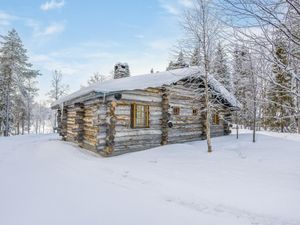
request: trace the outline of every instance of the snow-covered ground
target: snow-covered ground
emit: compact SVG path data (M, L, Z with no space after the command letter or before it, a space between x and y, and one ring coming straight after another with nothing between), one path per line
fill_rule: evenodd
M213 139L214 152L207 155L204 141L164 146L155 149L109 158L98 157L69 143L59 141L55 135L9 137L0 139L0 225L7 225L128 225L154 225L158 224L165 225L251 225L300 225L300 136L295 135L291 138L280 135L265 132L258 134L257 143L251 143L251 134L242 133L237 141L234 135Z

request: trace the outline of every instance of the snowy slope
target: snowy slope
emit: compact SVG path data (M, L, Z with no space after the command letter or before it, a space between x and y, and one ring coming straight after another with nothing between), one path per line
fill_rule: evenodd
M165 146L145 151L109 158L98 157L71 144L57 140L57 136L53 135L0 138L0 225L94 225L99 224L130 225L137 224L154 225L161 224L184 225L188 224L221 225L300 225L300 138L295 136L292 140L285 138L259 134L257 144L251 143L251 134L240 134L238 142L233 135L213 139L214 153L206 154L205 141Z

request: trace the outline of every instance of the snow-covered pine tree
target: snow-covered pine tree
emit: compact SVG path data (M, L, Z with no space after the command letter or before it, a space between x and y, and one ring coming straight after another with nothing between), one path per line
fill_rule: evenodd
M0 136L4 135L3 134L4 127L5 113L5 105L4 103L5 99L4 90L2 86L3 86L5 80L4 77L1 72L2 70L0 67ZM1 64L0 62L0 66L1 68Z
M15 106L12 110L12 115L14 119L13 123L15 130L15 135L24 134L25 125L26 115L26 107L25 103L20 95L15 95L13 101L15 105Z
M166 69L168 72L168 70L172 70L174 66L174 62L171 60L168 65Z
M26 115L26 122L27 132L29 135L32 123L32 116L33 118L32 111L34 102L34 98L37 94L38 89L36 87L36 83L37 83L34 78L36 77L30 77L26 78L24 85L24 89L25 93L22 94L25 103ZM35 73L35 71L29 71L29 73Z
M190 66L185 62L184 55L182 51L180 51L175 62L171 61L170 62L166 70L168 70L166 71L176 69L188 67Z
M270 85L268 93L268 97L269 103L268 107L266 111L266 118L265 122L270 129L272 130L284 132L285 131L290 131L289 127L292 122L295 107L294 103L294 99L291 93L292 91L292 76L283 68L288 65L287 46L285 42L277 39L275 46L276 46L275 62L276 62L273 66L274 81Z
M249 51L246 46L236 46L233 54L233 91L237 99L242 105L241 109L239 112L239 123L243 125L248 128L252 127L251 126L251 117L250 112L252 112L251 107L252 102L251 93L252 91L250 87L251 79L251 64L250 59L251 59Z
M296 8L295 6L291 4L288 9L286 23L285 22L286 27L288 27L291 32L291 35L294 40L289 40L289 64L292 69L293 73L294 73L292 77L293 77L292 81L294 90L295 90L295 114L294 114L297 132L300 134L300 4L296 4Z
M300 7L299 0L283 1L278 0L272 1L267 1L253 0L249 1L239 0L225 0L223 5L224 15L229 15L227 21L231 21L237 35L235 35L247 40L248 44L252 44L252 50L264 57L267 63L272 64L277 64L286 74L290 74L292 77L292 89L289 90L296 101L295 106L295 112L293 116L295 121L291 121L292 131L294 131L296 126L298 126L298 131L300 134L300 102L299 91L300 83L299 62L300 58L297 52L300 48ZM285 54L287 55L288 65L285 66L280 63L280 61L276 61L276 53L277 55L276 43L272 37L274 37L274 30L280 34L280 39L284 41L286 45ZM267 73L269 77L265 76L266 84L275 82L274 75ZM253 26L258 30L251 32L248 28ZM241 22L245 20L245 15L247 15L247 23ZM265 104L264 108L268 108L267 104ZM238 27L241 29L236 29Z
M4 119L4 136L8 136L11 132L13 120L14 120L12 111L15 106L14 100L14 96L19 95L23 101L25 97L29 95L29 91L26 87L26 80L33 79L38 75L38 71L33 70L31 69L32 65L28 62L28 58L26 49L25 49L19 36L15 29L13 29L6 35L0 37L2 38L0 52L0 65L1 87L3 96L2 101L2 115Z
M231 77L228 65L226 52L225 52L223 47L219 41L213 62L212 67L212 71L214 75L215 78L221 83L222 83L227 90L231 91Z
M199 47L195 47L191 56L190 62L190 66L199 66L200 64L200 56Z

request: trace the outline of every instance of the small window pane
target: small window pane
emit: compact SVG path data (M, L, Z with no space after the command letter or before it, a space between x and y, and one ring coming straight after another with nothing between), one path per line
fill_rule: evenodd
M173 107L173 114L175 115L179 115L180 113L180 108L178 107Z
M134 128L145 128L149 127L149 106L147 105L132 104L131 109L131 127Z

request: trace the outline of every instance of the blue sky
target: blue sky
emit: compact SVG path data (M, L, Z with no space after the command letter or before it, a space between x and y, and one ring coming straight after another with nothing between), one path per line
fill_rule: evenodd
M183 9L190 6L190 0L149 0L145 1L137 0L91 0L87 1L75 0L33 0L29 1L19 0L0 0L0 34L5 34L10 28L15 28L21 37L35 68L40 70L42 75L39 79L40 94L39 99L45 98L45 94L49 89L52 71L56 69L61 70L64 76L64 82L70 84L70 91L78 90L81 84L86 84L87 79L95 72L107 74L111 71L115 62L125 62L129 64L132 75L148 73L152 67L156 71L165 70L170 57L170 51L181 35L179 23L180 15Z

